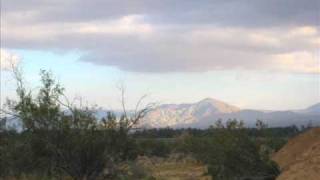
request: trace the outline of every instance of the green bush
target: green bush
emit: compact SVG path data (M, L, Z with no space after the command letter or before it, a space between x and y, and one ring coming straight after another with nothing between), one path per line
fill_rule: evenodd
M173 147L172 143L166 141L161 139L155 139L151 138L149 139L138 139L138 140L139 155L150 156L166 157L171 153L172 145Z
M259 147L247 134L243 129L241 124L234 121L231 121L225 128L224 126L212 129L214 132L202 137L196 137L189 135L187 135L180 139L179 143L180 148L186 153L191 153L199 160L207 164L208 166L208 173L216 179L226 180L227 179L235 179L251 177L276 177L279 173L277 165L269 159L269 157L260 153Z
M140 112L134 117L129 117L125 114L119 118L111 113L101 120L96 118L94 109L86 107L80 107L70 104L68 100L64 103L60 99L64 96L62 87L52 79L51 74L45 71L41 71L41 80L42 84L36 96L25 88L20 75L16 73L18 85L17 91L18 101L9 101L8 105L10 112L22 122L22 131L11 135L1 125L1 136L0 149L1 154L0 158L1 175L4 177L19 177L23 175L31 175L53 177L71 177L75 179L95 179L103 176L110 179L116 176L118 165L121 163L135 158L137 154L137 149L135 140L129 136L129 132L132 126L141 118L144 111Z

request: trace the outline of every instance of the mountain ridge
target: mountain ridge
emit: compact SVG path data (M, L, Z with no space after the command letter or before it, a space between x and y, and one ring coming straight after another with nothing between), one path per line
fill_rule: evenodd
M224 120L233 119L243 120L247 126L254 126L257 119L263 120L270 126L284 126L297 125L297 126L309 124L320 125L320 103L310 106L303 110L269 111L249 109L241 109L235 106L219 100L211 98L206 98L198 102L186 104L187 103L179 104L164 104L159 106L147 114L142 121L142 126L145 127L159 128L163 127L184 128L206 128L213 124L216 120L220 119Z

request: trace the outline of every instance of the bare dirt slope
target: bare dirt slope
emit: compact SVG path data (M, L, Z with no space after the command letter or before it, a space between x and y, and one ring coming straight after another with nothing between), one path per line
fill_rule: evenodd
M289 140L289 142L278 152L273 156L273 160L278 163L280 167L282 172L278 179L279 180L319 180L320 178L320 128L314 128Z

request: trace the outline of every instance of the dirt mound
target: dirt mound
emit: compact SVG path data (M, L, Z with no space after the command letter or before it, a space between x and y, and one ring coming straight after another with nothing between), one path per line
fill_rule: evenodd
M280 167L282 172L278 179L281 180L298 180L302 179L309 180L320 180L320 128L314 128L289 140L289 142L279 151L273 156L273 160L277 162Z

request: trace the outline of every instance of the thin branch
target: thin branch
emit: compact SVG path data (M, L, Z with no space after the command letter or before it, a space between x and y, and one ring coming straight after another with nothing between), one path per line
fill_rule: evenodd
M124 115L125 118L129 117L127 115L127 114L125 102L125 88L123 84L119 87L119 89L121 92L121 100L122 108Z
M140 106L143 101L147 96L146 94L141 97L140 98L137 103L135 109L134 115L136 116L138 110Z

